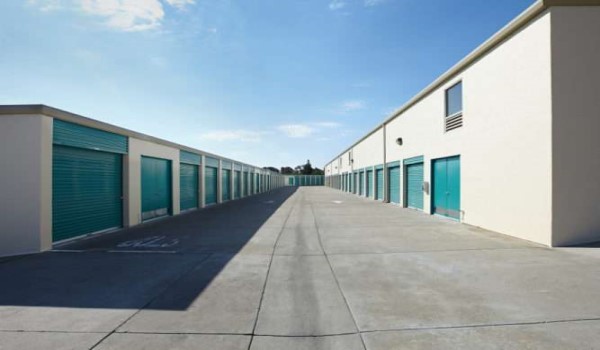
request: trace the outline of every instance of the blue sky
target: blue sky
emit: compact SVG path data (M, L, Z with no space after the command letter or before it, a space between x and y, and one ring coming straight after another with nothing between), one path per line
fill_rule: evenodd
M307 160L320 167L372 128L530 5L532 0L116 0L2 0L0 7L0 104L42 103L165 139L261 166L295 166Z

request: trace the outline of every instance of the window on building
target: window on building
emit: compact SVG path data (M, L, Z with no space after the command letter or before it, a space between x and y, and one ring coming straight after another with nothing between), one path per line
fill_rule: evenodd
M461 81L446 90L446 111L445 130L448 131L458 128L462 126L463 99L462 86L462 81Z

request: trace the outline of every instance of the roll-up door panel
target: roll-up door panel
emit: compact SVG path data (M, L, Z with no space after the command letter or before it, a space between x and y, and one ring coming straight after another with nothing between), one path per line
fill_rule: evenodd
M424 174L423 163L418 163L406 166L407 175L406 173L407 181L407 206L411 208L423 210L423 188Z
M376 199L379 200L383 200L384 194L384 176L383 169L377 169L376 172Z
M169 160L147 157L141 157L141 165L142 199L142 220L146 220L171 214L171 164Z
M205 203L208 205L217 203L217 193L218 169L214 167L210 167L206 166L205 169Z
M373 191L374 175L372 170L368 170L370 171L367 171L366 186L366 196L371 198Z
M389 197L391 203L400 204L400 167L390 167L389 170Z
M241 186L242 188L241 181L241 172L239 171L235 171L234 174L234 181L233 179L234 185L234 199L239 199L241 196Z
M185 210L197 208L199 205L199 170L197 165L182 163L180 165L180 210L184 211Z
M231 170L222 169L222 201L227 201L231 199Z
M54 145L53 150L52 213L53 241L59 241L87 234L114 228L122 227L122 155L118 154Z

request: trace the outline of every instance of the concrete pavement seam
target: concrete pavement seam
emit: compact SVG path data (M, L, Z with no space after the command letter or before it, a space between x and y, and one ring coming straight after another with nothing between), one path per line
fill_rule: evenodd
M481 251L490 251L513 250L543 250L554 251L548 248L526 247L521 248L473 248L459 249L437 250L418 250L414 251L392 252L363 252L333 253L327 253L331 256L352 255L398 255L405 254L428 253L433 253L456 252Z
M367 334L367 333L388 332L400 332L423 331L448 330L462 329L483 328L508 327L513 326L543 325L548 324L567 323L600 321L600 318L581 318L579 319L551 320L526 322L504 323L480 324L453 326L425 327L415 327L392 329L370 330L361 331L360 333Z
M162 295L170 288L190 273L196 268L205 262L211 257L215 254L211 254L203 257L198 263L194 264L190 268L186 270L182 273L164 288L160 291L153 297L148 300L144 305L120 323L110 332L91 347L90 346L90 350L93 350L105 340L113 334L121 327L147 307Z
M264 283L263 282L263 287L259 301L258 310L257 308L256 316L251 335L250 333L251 338L248 345L248 350L252 349L251 348L258 323L258 321L264 298L265 293L271 269L272 264L275 256L275 252L279 241L296 204L298 198L294 198L293 204L289 210L273 245L273 249L270 258Z
M356 318L342 289L339 281L332 266L331 262L327 253L323 245L321 236L313 205L311 202L310 206L317 235L318 241L331 272L334 278L336 284L341 295L354 323L356 330L359 335L362 345L365 350L367 349L366 344L360 331Z

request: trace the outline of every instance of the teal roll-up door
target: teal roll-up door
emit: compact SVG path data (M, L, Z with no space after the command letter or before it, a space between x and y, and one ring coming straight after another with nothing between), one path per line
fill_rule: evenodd
M410 208L418 209L423 210L423 192L424 170L423 163L414 163L406 166L406 178L407 183L406 187L407 203L406 205Z
M241 196L241 172L239 171L235 171L234 174L234 199L239 199Z
M214 167L210 167L206 166L205 169L205 205L209 205L217 203L217 197L218 175L218 169Z
M372 170L368 170L370 171L367 171L366 182L366 196L370 198L371 197L373 192L374 174Z
M364 187L364 172L361 171L359 174L359 185L358 194L362 196L363 195Z
M78 148L54 145L53 149L52 212L53 241L59 241L87 234L114 228L122 227L122 154L100 152Z
M199 168L197 165L182 163L180 165L180 209L181 211L198 208L199 204Z
M346 174L345 177L345 192L350 192L351 184L351 179L350 174Z
M243 172L243 195L244 197L248 196L249 190L249 176L248 172Z
M436 160L433 163L433 179L432 183L433 191L433 213L459 220L460 218L460 157L454 157Z
M227 201L231 199L231 170L223 169L222 170L222 201Z
M396 166L389 168L389 198L391 203L400 204L400 167Z
M171 214L171 164L169 160L147 157L141 157L141 164L142 214L142 220L147 220Z
M384 198L384 176L383 169L377 169L376 172L376 199L379 200L383 200Z
M293 177L289 177L288 180L288 185L290 186L294 186L294 179Z

